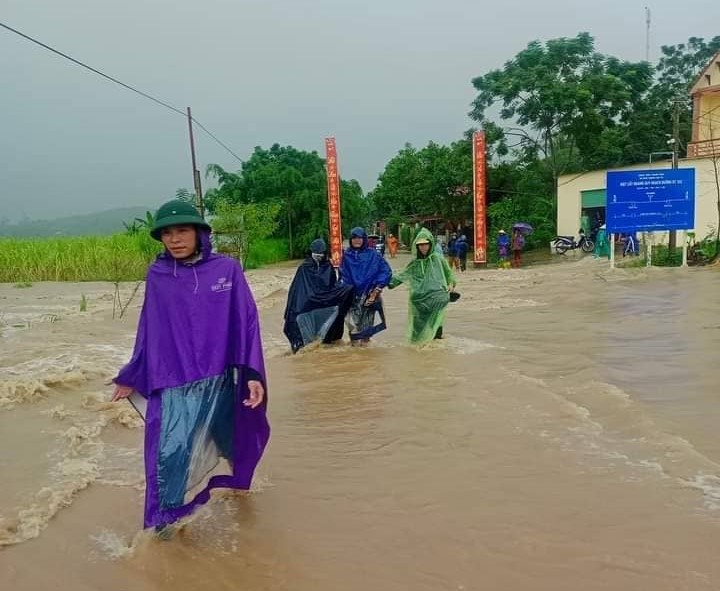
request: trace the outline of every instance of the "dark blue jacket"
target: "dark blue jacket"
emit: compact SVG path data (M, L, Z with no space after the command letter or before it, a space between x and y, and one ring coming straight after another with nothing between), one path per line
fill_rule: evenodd
M383 288L389 284L392 273L391 268L383 257L374 249L369 248L367 234L363 228L354 228L351 232L351 237L363 237L363 245L356 250L351 246L345 250L340 268L341 282L353 286L357 295L362 295L377 287Z

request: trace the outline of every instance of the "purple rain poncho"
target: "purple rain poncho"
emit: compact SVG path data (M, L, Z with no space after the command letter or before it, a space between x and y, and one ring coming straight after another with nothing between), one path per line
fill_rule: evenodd
M270 429L266 417L267 389L257 308L241 267L234 259L212 253L208 231L198 230L202 258L193 264L177 263L168 252L161 254L148 270L145 297L132 358L113 381L117 384L132 387L147 399L145 438L145 466L146 474L145 527L163 526L191 513L195 507L208 501L213 488L249 489L253 474L269 438ZM241 404L249 395L247 381L253 379L261 381L266 391L264 402L254 410Z

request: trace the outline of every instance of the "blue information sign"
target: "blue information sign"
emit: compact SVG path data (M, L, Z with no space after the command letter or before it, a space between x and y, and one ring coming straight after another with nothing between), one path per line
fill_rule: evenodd
M628 233L638 231L651 231L682 230L694 228L695 215L695 169L660 169L607 172L607 199L606 216L607 232L612 233Z

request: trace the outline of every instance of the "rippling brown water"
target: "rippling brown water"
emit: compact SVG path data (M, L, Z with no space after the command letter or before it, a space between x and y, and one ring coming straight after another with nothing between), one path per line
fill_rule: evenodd
M461 300L449 308L445 340L420 351L403 344L407 294L402 288L385 295L391 327L368 348L315 348L290 357L281 330L284 296L294 269L282 266L249 274L262 314L270 380L272 439L251 494L217 495L172 542L161 542L140 531L142 504L141 425L128 404L108 404L107 378L129 356L138 308L122 321L111 320L112 288L104 284L38 284L26 290L0 285L0 475L0 588L16 591L61 588L84 590L246 589L331 590L435 590L720 589L720 444L717 434L720 331L718 268L691 270L608 270L602 262L587 260L513 271L470 271L460 278ZM88 312L78 311L82 293L89 298Z

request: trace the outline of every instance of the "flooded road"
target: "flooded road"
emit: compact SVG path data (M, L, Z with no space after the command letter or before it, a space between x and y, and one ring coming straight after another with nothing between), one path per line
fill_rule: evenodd
M282 334L282 313L293 266L283 265L248 273L261 313L269 381L272 438L250 494L217 494L170 543L141 531L143 492L141 425L129 404L109 404L108 378L130 356L140 299L134 300L123 320L112 320L112 284L38 284L26 289L0 285L0 474L0 588L21 591L60 587L81 590L260 589L313 591L381 589L385 591L500 589L527 590L708 590L720 588L720 439L717 435L720 334L720 270L608 269L606 263L589 259L517 270L471 270L459 277L460 300L449 307L443 340L419 350L404 344L408 292L402 287L385 294L389 326L368 348L313 347L293 357ZM83 293L89 302L85 313L78 307Z

